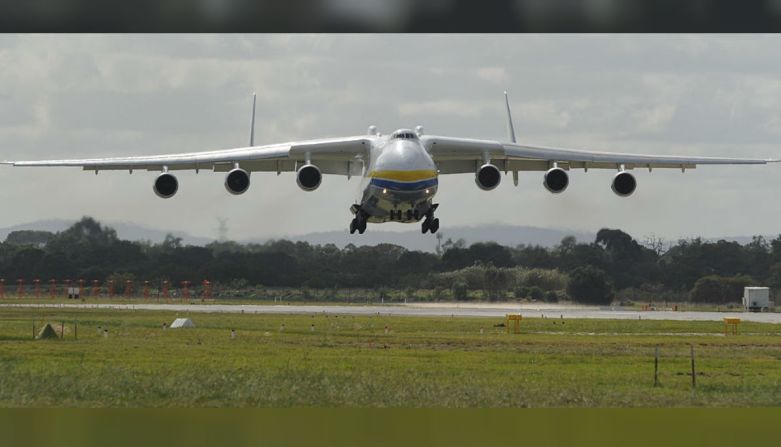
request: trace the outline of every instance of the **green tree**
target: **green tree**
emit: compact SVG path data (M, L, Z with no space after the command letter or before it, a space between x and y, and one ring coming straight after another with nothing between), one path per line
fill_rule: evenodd
M574 301L586 304L611 304L614 294L612 286L609 282L605 273L603 270L590 266L584 266L578 267L571 271L569 275L569 283L567 289L568 294Z
M27 245L42 246L49 242L54 237L53 233L47 231L25 230L11 231L6 238L6 243L13 245Z

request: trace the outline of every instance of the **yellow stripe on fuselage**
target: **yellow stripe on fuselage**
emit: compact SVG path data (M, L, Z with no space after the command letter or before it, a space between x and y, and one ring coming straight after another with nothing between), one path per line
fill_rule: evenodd
M374 170L369 173L368 177L373 178L384 179L407 182L424 180L436 178L438 173L434 170Z

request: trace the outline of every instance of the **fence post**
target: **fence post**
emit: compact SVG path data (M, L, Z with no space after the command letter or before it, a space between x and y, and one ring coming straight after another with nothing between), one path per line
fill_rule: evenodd
M655 352L654 371L654 387L658 387L659 385L658 376L658 372L659 354L660 348L658 344L657 344L655 348Z
M691 365L692 385L692 389L696 388L696 378L695 361L694 346L692 343L690 347L691 357Z

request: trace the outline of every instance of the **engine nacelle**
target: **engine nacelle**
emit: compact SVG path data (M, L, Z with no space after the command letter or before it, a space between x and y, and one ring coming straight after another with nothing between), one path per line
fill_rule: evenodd
M495 165L488 163L481 166L475 173L475 182L481 190L487 191L495 189L499 184L501 180L501 173Z
M174 175L167 172L164 172L159 175L154 182L153 189L156 195L161 198L167 199L175 195L178 190L178 181Z
M543 184L548 191L555 194L561 193L567 189L569 181L567 172L563 169L558 167L555 167L548 170L545 174Z
M614 176L611 186L612 191L617 195L621 197L627 197L633 194L636 189L637 183L635 177L627 171L621 171Z
M322 179L322 174L319 168L312 164L306 164L299 168L296 175L296 180L299 187L305 191L314 191L320 186Z
M228 172L226 176L224 185L228 192L234 195L242 194L247 191L250 185L250 174L245 170L237 167Z

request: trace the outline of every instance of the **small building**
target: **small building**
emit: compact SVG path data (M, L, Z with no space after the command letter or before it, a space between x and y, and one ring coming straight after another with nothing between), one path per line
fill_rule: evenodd
M764 310L768 310L770 308L769 287L745 287L742 303L745 310L755 312L760 312Z
M170 326L171 329L180 328L190 328L195 327L195 325L191 319L187 318L178 318L174 320L174 321Z

